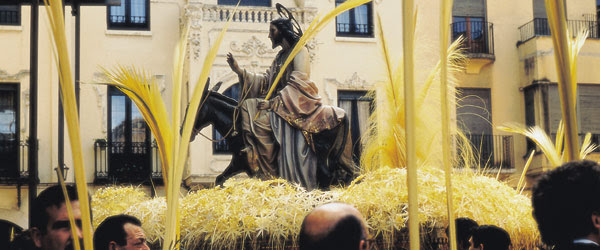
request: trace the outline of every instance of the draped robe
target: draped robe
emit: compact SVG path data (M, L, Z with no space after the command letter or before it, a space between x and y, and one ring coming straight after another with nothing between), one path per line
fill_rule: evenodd
M259 100L265 98L276 76L288 55L289 51L280 51L277 55L270 68L263 74L255 74L245 70L240 77L240 83L242 87L242 96L244 100L241 106L241 111L243 138L247 148L249 166L261 178L281 177L289 181L297 183L310 190L317 187L316 175L317 157L312 146L312 134L334 128L342 121L345 116L344 110L331 106L323 105L315 83L311 81L305 72L294 70L293 62L288 66L275 91L269 101L269 110L261 110L257 108ZM307 53L305 49L299 53Z

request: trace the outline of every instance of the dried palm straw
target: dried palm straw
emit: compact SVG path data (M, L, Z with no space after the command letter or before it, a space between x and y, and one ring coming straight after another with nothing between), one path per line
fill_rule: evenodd
M333 201L347 202L357 207L367 220L370 233L373 237L384 240L384 245L391 247L401 230L407 227L408 214L407 209L408 199L406 177L406 169L394 169L383 167L370 173L360 176L358 182L347 188L336 188L326 192L316 190L310 192L282 180L262 181L254 179L230 180L221 188L205 189L190 193L182 199L179 207L181 215L181 245L186 249L240 249L243 244L262 244L278 249L294 246L304 216L317 205ZM452 174L455 210L456 215L470 217L482 224L495 224L507 230L511 237L514 249L533 249L541 241L531 214L530 198L518 194L516 190L495 179L464 171ZM418 202L421 225L429 227L438 227L445 228L448 224L444 172L436 167L423 167L417 170L420 194ZM144 201L131 201L125 213L141 218L143 227L151 242L157 242L163 239L165 227L163 221L166 209L166 203L164 198L145 199ZM93 211L96 216L109 216L113 206L121 208L128 202L108 196L102 188L93 197L94 202ZM140 192L129 187L121 191L117 188L110 188L110 194L118 194L122 197L138 197Z

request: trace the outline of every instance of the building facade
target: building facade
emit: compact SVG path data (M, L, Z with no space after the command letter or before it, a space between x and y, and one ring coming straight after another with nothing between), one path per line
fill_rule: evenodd
M237 2L230 0L122 0L122 6L82 6L80 12L80 115L83 149L87 179L92 189L109 184L141 184L149 191L161 193L161 167L152 136L135 105L119 90L96 83L106 82L100 67L112 68L118 65L134 65L150 72L159 85L169 111L170 103L174 47L180 37L183 23L190 22L189 50L186 61L183 108L189 100L204 59ZM465 37L464 51L469 59L464 71L458 75L458 105L453 110L453 124L467 132L489 173L500 171L509 176L520 176L527 154L536 147L523 137L497 130L497 126L509 122L541 126L550 133L555 130L560 118L553 51L542 0L520 1L455 0L451 30L452 39ZM402 52L401 1L376 0L341 15L308 44L311 64L311 78L316 82L324 103L343 107L351 117L355 156L360 154L360 139L373 103L364 93L386 77L377 27L383 26L392 57L399 61ZM30 18L31 8L28 4L0 5L0 145L0 216L0 220L27 228L27 195L30 80L29 70ZM219 91L233 97L239 96L238 79L226 63L226 54L232 52L242 68L262 73L269 67L278 50L272 48L268 37L269 21L278 17L275 4L279 2L291 9L303 29L320 13L328 12L344 0L243 0L219 50L211 72L211 83L224 82ZM54 172L62 160L61 137L65 137L59 117L59 78L53 55L45 9L39 9L38 138L40 190L58 181ZM581 53L578 66L580 132L592 132L596 143L600 135L600 118L595 118L599 110L600 74L595 68L600 65L600 43L598 39L597 3L592 0L566 2L570 28L575 29L589 28L591 35ZM199 135L192 144L184 179L187 188L210 185L232 158L224 142L213 143ZM439 59L439 2L431 0L418 1L418 18L416 32L416 80L422 82ZM72 56L75 49L75 19L66 6L66 29ZM538 153L530 170L532 179L549 163ZM72 168L69 143L64 139L64 166ZM222 137L209 126L201 133L216 140ZM73 181L73 170L67 172L67 181ZM377 15L381 16L382 23L377 22Z

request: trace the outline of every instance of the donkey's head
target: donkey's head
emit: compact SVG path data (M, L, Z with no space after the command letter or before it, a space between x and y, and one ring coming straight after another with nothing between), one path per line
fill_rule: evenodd
M210 82L210 78L208 78L203 91L202 98L199 105L200 105L195 116L189 118L195 120L191 137L190 141L194 140L196 135L200 132L200 130L210 124L210 120L209 118L210 114L209 110L205 104L211 92L216 91L220 88L222 82L218 82L211 90L209 90ZM184 123L187 118L188 119L187 115L189 107L189 103L185 110L186 117L184 117ZM182 126L180 133L181 133L183 128Z

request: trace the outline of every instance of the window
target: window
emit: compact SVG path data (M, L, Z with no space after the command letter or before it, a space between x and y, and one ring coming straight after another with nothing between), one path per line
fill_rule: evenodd
M6 178L11 179L19 177L19 165L20 145L19 130L20 126L19 121L19 84L4 84L4 83L0 85L0 163L0 178Z
M599 19L600 19L600 0L596 0L596 15L597 13L596 18Z
M11 5L7 4L0 4L0 25L20 25L21 20L20 15L20 5L14 4Z
M262 6L271 7L271 0L241 0L240 5L241 6ZM239 0L218 0L218 4L221 5L237 5L238 1Z
M596 23L599 23L600 21L600 0L596 0ZM592 34L594 31L598 34L600 34L600 27L598 27L594 30L592 27ZM593 34L592 35L593 37Z
M493 130L492 126L491 103L490 89L464 88L457 88L457 118L458 126L471 142L475 154L479 155L479 162L482 166L493 162L494 144Z
M482 39L484 26L482 17L457 17L453 17L452 32L452 36L453 40L457 39L461 36L469 41L478 40Z
M149 23L150 19L149 20L150 13L149 9L150 7L149 0L121 0L121 6L108 6L107 9L108 29L123 29L146 30L150 29Z
M536 89L534 87L524 88L525 108L525 125L528 127L535 126L536 122L535 121L535 93ZM533 141L528 138L527 139L527 153L528 155L531 151L536 149L536 145Z
M347 118L349 119L351 131L353 158L354 162L358 164L360 159L362 146L361 139L368 127L368 119L373 109L373 99L365 97L367 91L338 91L338 106L346 111Z
M580 143L582 142L586 133L592 133L592 142L597 144L600 143L600 116L597 115L600 113L600 85L584 84L579 84L577 90L577 102L576 106L577 122ZM558 85L553 84L551 85L547 85L546 102L547 107L546 116L549 125L547 128L554 139L557 131L559 122L562 120L562 114Z
M230 150L229 146L225 140L224 140L222 135L213 127L213 137L217 142L213 142L213 153L216 154L229 154L233 153ZM234 84L223 92L223 95L227 96L239 101L240 97L240 93L239 84L237 83L235 84Z
M493 54L493 50L491 40L493 39L492 34L492 28L491 23L485 22L483 17L466 17L454 16L452 26L452 39L453 41L462 36L465 39L463 45L467 50L468 53L480 53Z
M150 180L151 170L151 154L150 131L140 112L132 101L118 89L113 87L108 88L109 95L108 104L109 108L108 119L109 126L107 152L108 150L108 178L115 181L124 182L141 182Z
M491 23L486 22L486 8L484 0L456 0L454 3L452 12L453 18L453 22L451 26L452 38L453 41L457 39L461 36L465 39L463 45L467 49L466 53L476 53L493 54L493 28Z
M354 8L342 13L336 17L336 35L346 37L373 37L373 24L372 1L363 5ZM336 6L346 1L344 0L336 0Z

